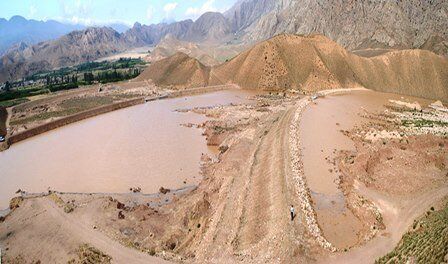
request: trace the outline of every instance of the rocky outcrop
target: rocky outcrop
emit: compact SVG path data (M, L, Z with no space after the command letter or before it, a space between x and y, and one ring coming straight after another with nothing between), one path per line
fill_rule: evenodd
M349 50L377 47L405 48L428 48L440 54L446 54L448 35L448 2L443 0L427 1L412 0L408 1L390 1L386 0L368 1L343 0L327 1L306 0L302 1L287 0L275 1L275 5L268 1L246 0L227 17L232 17L233 24L246 41L260 41L281 33L305 34L320 33L330 38ZM254 15L253 7L264 3L264 9L255 9L259 12ZM432 44L425 45L428 41ZM257 20L252 17L259 17Z
M194 22L188 31L185 37L186 40L197 42L223 42L231 38L232 30L231 26L229 22L221 13L215 12L207 12Z

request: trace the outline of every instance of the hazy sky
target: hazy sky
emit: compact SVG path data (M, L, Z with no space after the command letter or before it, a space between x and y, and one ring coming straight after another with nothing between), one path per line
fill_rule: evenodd
M231 7L237 0L0 0L0 17L8 19L12 16L19 15L29 19L44 20L52 19L64 22L79 23L89 25L106 24L118 22L130 25L137 21L144 24L158 23L162 21L182 20L189 18L195 19L205 12L210 11L224 11Z

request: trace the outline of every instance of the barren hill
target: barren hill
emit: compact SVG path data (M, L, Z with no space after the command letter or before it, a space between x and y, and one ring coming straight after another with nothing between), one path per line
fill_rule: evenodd
M165 59L152 63L135 81L139 81L151 79L158 86L175 88L176 89L206 86L208 85L209 75L210 69L195 59L183 53L179 52L174 55Z
M448 60L431 52L422 50L411 50L395 51L369 58L361 57L348 52L336 43L321 35L313 35L308 37L283 34L261 43L230 61L213 69L211 74L223 82L233 82L244 88L253 89L275 90L292 89L307 91L314 91L331 88L348 87L364 87L375 90L398 93L432 99L440 99L448 101Z
M187 87L206 85L217 85L227 83L234 83L245 89L276 90L284 90L291 89L310 92L334 88L363 87L375 90L410 95L424 98L448 101L448 59L425 50L412 50L394 51L371 57L362 57L349 52L336 43L322 35L300 36L283 34L258 44L251 49L238 55L233 59L210 70L195 59L190 58L184 54L177 54L154 64L138 78L147 79L153 79L156 84L164 86L171 85L178 87Z

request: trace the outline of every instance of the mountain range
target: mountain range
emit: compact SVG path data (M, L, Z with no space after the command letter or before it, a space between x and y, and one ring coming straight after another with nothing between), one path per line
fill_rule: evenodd
M79 24L68 24L59 22L54 20L42 21L33 20L33 19L28 20L21 16L14 16L7 20L0 17L0 55L1 55L23 44L30 45L36 44L40 42L58 38L73 31L84 29L87 27ZM130 28L123 24L117 23L108 25L121 34Z
M423 1L419 0L396 1L384 0L370 0L366 1L350 0L321 1L317 0L240 0L230 9L222 14L217 12L207 12L195 21L187 20L178 22L147 25L136 23L132 28L121 34L110 28L92 28L73 32L57 39L33 45L23 45L7 53L0 61L0 81L12 80L40 70L80 63L134 47L158 44L165 36L170 35L179 40L204 44L234 45L256 43L282 33L301 34L321 33L350 51L370 49L426 49L443 56L448 55L448 1L440 0Z
M14 45L20 45L22 42L28 45L35 44L39 42L57 38L72 31L84 28L83 26L79 25L64 24L53 20L46 21L28 20L20 16L14 16L7 20L0 17L0 54L4 53Z

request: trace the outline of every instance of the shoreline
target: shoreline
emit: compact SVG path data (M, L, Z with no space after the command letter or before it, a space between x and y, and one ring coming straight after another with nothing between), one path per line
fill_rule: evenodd
M31 128L14 135L6 134L5 141L0 146L0 152L5 151L12 145L19 142L47 132L64 126L107 113L126 108L140 104L142 104L153 101L168 99L186 96L191 96L211 92L215 92L230 89L239 89L239 87L235 85L220 85L214 86L193 88L184 90L170 92L164 95L149 97L139 97L135 99L110 104L79 112L75 114L60 118ZM8 117L6 123L6 129L8 129L8 121L11 117L10 112L12 108L8 108ZM69 91L67 95L76 94L82 91ZM92 89L91 87L87 88L83 88L83 91L88 91ZM39 99L39 100L28 102L29 103L34 103L37 101L46 99Z
M140 251L170 261L221 262L236 263L247 260L290 262L300 256L306 261L348 263L352 257L359 261L362 255L373 261L390 251L416 217L436 202L432 194L426 192L424 201L416 211L410 205L420 197L393 200L380 202L383 196L377 196L375 189L365 187L358 190L354 194L364 195L366 204L378 207L387 229L382 229L367 241L352 248L340 248L330 241L317 216L316 206L312 199L310 186L304 170L303 157L303 139L298 131L304 110L311 105L316 98L355 91L365 89L337 89L323 91L313 96L287 98L276 95L260 100L257 107L229 106L225 111L221 108L201 111L219 120L208 124L209 128L216 127L219 133L231 128L231 132L217 142L222 148L216 162L211 161L201 169L205 175L197 186L185 191L185 195L173 195L174 190L167 194L163 191L158 194L123 193L115 197L105 194L53 192L57 196L27 197L17 210L13 210L5 221L16 226L35 225L37 229L27 229L8 238L8 243L19 245L7 254L13 256L20 250L31 250L32 246L27 247L29 232L44 239L48 237L47 226L41 222L52 221L56 224L78 221L85 226L88 234L93 234L92 227L109 236L109 240L133 249L129 257ZM44 254L69 254L72 246L57 246L52 250L45 250ZM288 207L293 204L298 209L298 220L290 223ZM403 207L399 212L407 216L405 222L394 216L389 209ZM75 227L67 224L63 235L71 235ZM101 246L90 235L86 241L96 247ZM46 258L40 252L31 252L34 258ZM446 187L435 190L442 195L446 195ZM358 184L347 182L349 188L357 188ZM388 144L380 144L380 148L390 148ZM54 214L64 215L57 219L52 218ZM303 244L303 249L295 247L298 243ZM38 214L35 220L27 216ZM258 210L262 204L267 210ZM51 210L45 213L39 209ZM275 242L282 239L281 245Z

